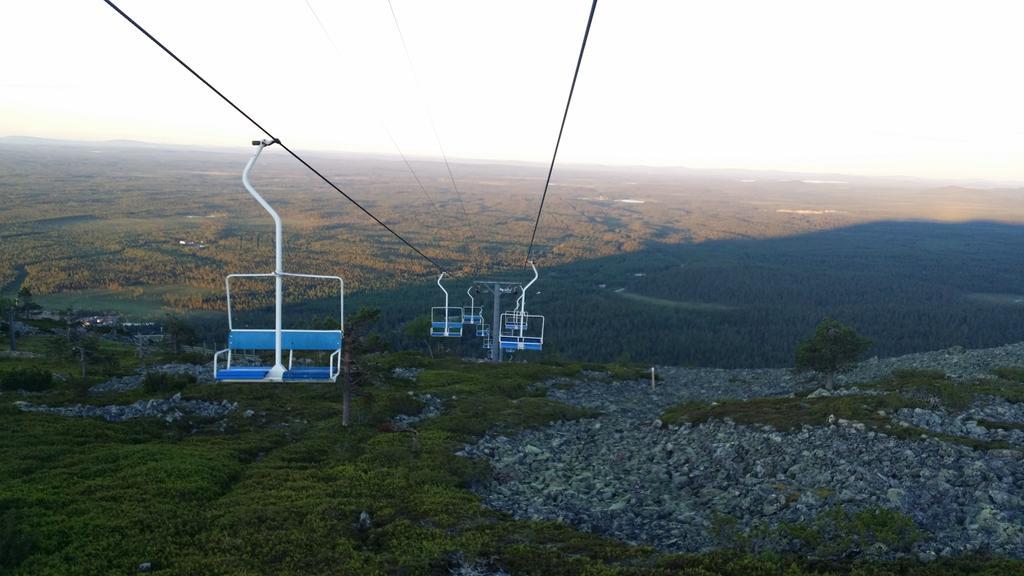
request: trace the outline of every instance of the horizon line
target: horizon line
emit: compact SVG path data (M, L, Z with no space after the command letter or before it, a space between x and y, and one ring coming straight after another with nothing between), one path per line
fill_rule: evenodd
M599 168L603 169L681 171L704 173L727 173L818 177L827 176L879 181L911 181L923 184L930 183L943 183L949 185L983 185L987 187L1012 188L1024 187L1024 180L1012 180L981 177L961 177L949 178L895 174L868 174L847 172L727 167L695 168L687 165L584 162L566 162L559 165L566 168ZM128 147L172 148L198 150L235 151L235 147L222 144L187 144L131 139L108 139L96 140L34 136L22 134L7 134L0 137L0 143L11 142L31 145L31 141L36 141L40 144L83 146L96 145L121 145ZM542 161L491 158L487 157L454 157L449 160L465 163L519 165L543 167L547 165ZM375 152L314 148L307 148L306 152L314 154L372 157L399 160L399 156L392 152ZM439 158L410 153L407 157L420 161L441 162ZM854 182L821 180L820 183L848 185ZM804 183L815 184L817 180L792 178Z

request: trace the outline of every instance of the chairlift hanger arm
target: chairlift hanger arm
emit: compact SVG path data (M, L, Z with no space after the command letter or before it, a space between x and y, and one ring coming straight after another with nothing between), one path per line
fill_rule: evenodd
M528 263L531 267L533 271L534 275L533 279L523 287L523 293L525 294L530 287L538 278L539 274L535 265L533 261L529 261Z
M270 214L273 219L275 227L275 265L274 274L283 274L283 227L281 218L274 208L258 193L252 185L250 179L250 174L262 152L264 148L274 143L276 139L270 141L264 140L253 140L254 145L258 146L257 150L247 163L243 172L242 181L245 188L252 197Z
M442 272L439 276L437 280L437 284L445 294L445 307L448 307L448 291L444 287L441 282L441 281L446 274L446 272Z

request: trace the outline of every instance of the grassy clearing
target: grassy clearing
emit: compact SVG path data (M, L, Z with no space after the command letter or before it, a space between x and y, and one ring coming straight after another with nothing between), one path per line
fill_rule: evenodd
M173 425L147 420L116 424L17 412L10 406L11 394L0 398L0 574L128 574L149 561L157 574L446 574L460 562L521 574L566 575L732 575L921 574L1010 573L1022 564L977 559L968 573L938 562L924 567L874 563L869 573L852 564L820 566L806 560L735 552L705 556L667 556L548 522L516 521L486 509L467 488L488 476L487 464L454 456L455 452L485 430L507 431L586 414L546 400L536 383L554 376L574 376L579 366L510 364L499 366L465 364L453 359L428 360L412 354L379 355L367 364L367 386L353 399L354 426L340 427L340 390L335 384L184 384L184 398L237 401L240 409L228 417L226 433L198 421ZM416 433L390 432L382 425L397 413L412 413L422 408L410 393L431 393L444 399L446 413L421 425ZM390 379L390 370L399 365L425 368L415 383ZM104 401L126 402L145 396L144 391L106 395ZM58 390L42 395L39 401L61 400L68 393ZM361 512L371 515L370 527L358 525Z
M682 301L651 297L622 290L612 292L625 299L649 305L689 311L704 312L718 312L735 310L737 307L707 302L689 301Z
M155 318L161 316L164 312L165 303L162 298L164 293L175 291L170 287L153 287L144 289L143 293L133 298L129 297L126 291L118 291L106 289L96 289L72 291L50 294L40 294L35 297L36 301L48 309L59 310L67 308L82 310L117 312L140 318Z

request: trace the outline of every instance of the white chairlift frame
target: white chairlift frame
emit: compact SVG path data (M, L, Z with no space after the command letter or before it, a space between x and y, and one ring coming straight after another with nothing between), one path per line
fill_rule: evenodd
M248 192L273 218L275 229L275 264L273 273L237 274L228 275L225 280L226 285L229 332L233 329L231 312L230 279L234 277L273 277L275 282L274 364L262 380L277 382L283 381L285 369L282 360L282 343L283 323L282 317L283 301L283 277L287 276L334 280L338 280L340 288L339 303L339 322L343 335L344 327L344 290L342 277L286 273L283 269L283 225L279 215L251 184L249 176L263 149L277 141L260 140L252 142L259 147L246 165L242 177L243 185ZM340 372L340 350L336 350L331 355L329 373L333 381ZM218 351L214 356L214 376L216 379L218 360L221 354L227 352L227 369L231 367L231 350L230 346L225 350ZM292 367L293 354L290 350L288 369ZM335 332L305 330L301 332ZM256 332L260 330L239 330Z
M512 338L517 350L525 350L527 344L543 345L545 318L541 315L531 315L526 312L526 298L528 290L538 278L539 274L533 262L529 262L534 274L533 279L523 287L515 308L512 312L507 312L502 314L499 330L499 344ZM526 334L529 322L540 322L539 334Z
M470 300L470 306L463 309L463 324L478 325L483 324L482 307L476 307L474 297L472 293L473 285L466 289Z
M275 273L240 273L238 274L229 274L225 279L228 326L229 332L263 332L259 329L234 329L233 324L231 290L231 278L258 278L275 277ZM344 333L344 280L338 276L289 273L282 273L281 276L328 280L337 280L339 284L339 329ZM232 351L230 347L216 352L214 356L214 378L218 374L219 358L222 354L226 354L226 364L225 369L230 369L232 364ZM331 379L335 379L340 374L340 351L336 350L331 355L330 359ZM290 350L287 368L291 370L294 358L294 352ZM328 333L335 332L334 330L301 330L301 332ZM282 333L291 331L283 328ZM275 338L275 344L281 341Z
M437 283L445 295L445 307L432 307L431 312L431 331L430 335L433 337L462 337L463 311L462 307L449 307L449 295L441 281L447 272L442 272L438 278ZM443 330L440 334L434 332L435 317L437 316L439 310L442 317L443 326ZM458 324L458 334L452 332L453 324ZM451 321L450 318L458 318L457 322ZM457 310L457 314L452 314L451 310Z

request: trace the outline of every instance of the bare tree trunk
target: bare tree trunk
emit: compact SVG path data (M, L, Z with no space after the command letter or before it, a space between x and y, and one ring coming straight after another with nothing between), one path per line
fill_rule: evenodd
M429 341L424 340L424 343L427 349L429 354L432 359L434 358L434 354L430 344Z
M349 426L350 420L350 400L352 383L351 382L351 365L350 350L351 346L346 345L343 353L344 357L344 370L343 393L342 420L342 426L345 427Z
M10 351L16 351L16 339L15 316L15 311L13 306L11 306L8 311L9 321Z
M84 386L87 381L87 372L85 356L85 346L79 346L79 351L81 370L82 381Z

